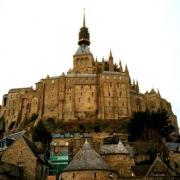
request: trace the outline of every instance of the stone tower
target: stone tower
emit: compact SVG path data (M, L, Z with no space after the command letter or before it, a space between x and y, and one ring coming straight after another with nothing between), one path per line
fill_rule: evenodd
M95 71L94 64L94 59L89 47L90 43L90 35L86 26L85 21L85 15L84 13L83 25L84 26L80 28L79 36L79 40L78 43L79 47L74 56L73 57L73 72L76 73L93 73Z

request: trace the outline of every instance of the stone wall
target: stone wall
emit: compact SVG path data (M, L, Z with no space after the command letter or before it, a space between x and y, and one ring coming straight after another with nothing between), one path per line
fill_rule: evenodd
M134 159L131 159L129 154L108 154L106 155L102 155L102 156L107 163L108 164L119 173L119 176L132 176L131 167L135 165L134 161L132 160Z
M72 171L64 172L59 176L59 180L90 180L94 179L99 180L107 180L111 179L113 180L117 180L117 174L115 172L100 170L80 170L78 171Z
M12 130L10 127L17 128L34 114L39 115L39 119L44 119L53 118L58 121L62 121L68 122L76 120L107 120L130 119L133 113L133 112L149 110L157 110L160 108L167 110L170 115L170 120L176 128L177 135L178 133L177 117L172 113L171 104L161 97L160 93L152 89L151 91L144 94L139 93L138 84L131 84L128 71L113 71L101 71L98 73L92 69L95 67L92 55L87 55L88 60L85 56L76 55L74 61L74 69L66 75L62 74L61 76L53 77L46 76L47 78L40 80L36 85L35 91L31 88L27 88L11 89L8 94L4 96L2 106L0 110L0 116L4 116L6 131ZM86 68L87 64L82 61L86 60L90 63ZM78 56L84 60L77 60ZM79 73L75 73L76 69ZM87 68L87 72L84 71Z

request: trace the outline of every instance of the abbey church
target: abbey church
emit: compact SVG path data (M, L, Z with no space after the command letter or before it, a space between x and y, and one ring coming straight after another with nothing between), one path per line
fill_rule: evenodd
M53 77L48 76L36 83L35 90L31 87L10 89L8 93L3 96L2 106L0 106L0 117L4 117L5 121L5 126L6 132L12 128L16 128L35 113L39 119L53 118L57 120L66 122L82 120L86 121L97 120L112 120L130 119L133 114L133 112L140 111L164 109L169 113L169 117L175 127L178 128L176 116L173 114L170 103L162 97L158 91L152 90L143 94L139 90L138 82L132 81L127 66L123 68L120 61L118 65L114 61L112 53L110 49L109 57L101 59L102 60L95 59L90 50L90 34L86 25L84 16L83 25L80 29L79 35L78 48L73 57L73 67L65 74L59 76Z

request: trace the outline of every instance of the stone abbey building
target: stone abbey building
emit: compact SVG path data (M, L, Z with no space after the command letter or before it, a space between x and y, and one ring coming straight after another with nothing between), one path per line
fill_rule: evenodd
M8 93L4 95L2 105L0 108L0 117L4 117L6 131L12 128L16 128L34 114L38 115L39 119L46 119L50 117L67 122L71 121L84 120L90 121L93 120L114 120L129 119L135 111L145 111L146 109L150 110L162 108L168 111L172 122L177 129L177 120L171 109L171 104L161 97L160 93L153 90L144 94L140 93L138 82L131 81L127 65L124 69L119 61L119 65L115 64L112 53L110 52L108 59L104 59L100 60L94 59L93 55L90 50L90 35L85 24L85 16L83 22L83 27L80 28L78 45L79 46L73 57L73 68L66 73L59 76L53 77L46 76L48 77L36 83L36 87L34 90L32 87L24 88L10 89Z

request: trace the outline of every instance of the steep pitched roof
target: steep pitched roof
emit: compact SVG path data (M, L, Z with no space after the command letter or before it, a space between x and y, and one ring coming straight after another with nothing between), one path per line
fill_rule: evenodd
M32 154L39 162L44 163L44 160L41 158L40 157L38 153L38 151L36 147L33 142L30 141L30 140L23 136L20 137L15 140L14 141L5 151L8 151L17 141L21 141L22 140L27 146L31 152ZM19 150L18 148L17 151Z
M27 131L23 130L12 134L10 134L4 137L5 138L6 138L10 139L15 140L22 137L26 132Z
M101 146L100 149L100 153L103 154L129 154L129 153L128 151L122 143L120 140L118 144L106 144Z
M172 176L173 174L169 169L163 162L159 157L156 157L156 158L152 164L153 165L140 165L134 166L131 168L135 175L138 176L153 176L153 174L151 174L151 171L153 171L154 166L155 168L156 171L157 169L155 166L158 164L156 163L160 163L162 165L160 166L164 168L159 170L161 172L156 172L159 173L163 174L164 173L165 175Z
M163 164L165 163L157 156L153 163L150 167L146 174L146 176L149 176L151 171L152 171L153 167L158 163L160 163L168 173L170 177L170 175L174 175L173 174L170 170L166 165L167 164Z
M150 167L150 165L139 165L131 167L132 171L134 172L135 176L145 176Z
M73 159L69 164L63 171L83 170L105 170L112 171L112 169L102 158L93 148L91 148L90 144L86 141L83 145L82 149L75 155Z

